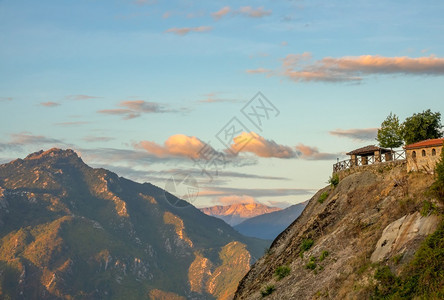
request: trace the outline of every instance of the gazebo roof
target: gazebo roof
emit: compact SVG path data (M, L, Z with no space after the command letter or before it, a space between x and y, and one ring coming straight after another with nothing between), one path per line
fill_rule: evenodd
M444 138L439 138L437 139L431 139L425 140L415 143L407 145L404 148L408 150L413 149L430 147L437 146L442 146L444 142Z
M364 156L373 155L375 151L380 151L382 155L384 153L389 153L392 151L389 149L383 148L373 145L369 145L364 147L356 149L345 154L348 155L357 155Z

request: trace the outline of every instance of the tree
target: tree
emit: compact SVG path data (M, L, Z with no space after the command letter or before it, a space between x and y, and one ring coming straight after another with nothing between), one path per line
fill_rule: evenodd
M386 148L391 148L391 149L399 147L403 144L403 141L401 127L398 117L394 114L390 113L384 121L382 122L381 127L378 131L376 140L378 141L380 146Z
M441 120L441 113L439 112L434 113L429 109L421 113L413 114L413 116L407 118L402 125L402 130L403 138L406 144L410 144L418 142L424 140L429 139L440 138L443 134L441 130L443 126L442 127Z

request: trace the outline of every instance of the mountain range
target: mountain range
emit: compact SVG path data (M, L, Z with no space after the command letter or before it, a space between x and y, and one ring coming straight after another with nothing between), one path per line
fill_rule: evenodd
M263 254L264 249L270 244L266 241L243 236L221 220L207 215L185 202L149 183L140 184L124 178L104 169L94 169L85 164L74 151L55 149L40 151L0 166L0 299L230 299L235 292L238 282L250 268L250 264ZM176 199L173 206L165 197Z
M228 225L234 226L239 224L248 219L271 212L280 211L282 208L267 206L263 204L255 202L248 203L237 203L229 205L222 206L222 205L203 208L199 209L206 214L212 216L219 218L225 221Z

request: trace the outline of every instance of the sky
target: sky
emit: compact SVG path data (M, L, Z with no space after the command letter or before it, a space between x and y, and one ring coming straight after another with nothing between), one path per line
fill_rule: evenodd
M374 143L377 129L390 112L397 114L401 121L415 113L428 109L442 113L444 105L444 3L440 1L330 1L274 0L239 1L155 0L44 0L40 1L0 0L0 162L4 163L36 151L54 147L75 149L87 164L112 170L121 176L140 182L150 182L185 198L198 207L253 201L282 208L307 200L319 189L326 185L335 162L346 158L345 152ZM189 195L186 183L179 185L183 178L192 178L196 193ZM176 191L171 191L171 180L178 185Z

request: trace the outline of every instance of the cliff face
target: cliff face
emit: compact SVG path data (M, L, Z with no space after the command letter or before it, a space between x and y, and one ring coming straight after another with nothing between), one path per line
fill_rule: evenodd
M248 270L252 258L261 255L268 242L242 236L222 221L204 214L191 205L181 208L171 206L165 198L163 190L148 183L141 184L122 178L107 170L90 168L71 150L52 149L46 152L42 151L0 166L0 299L7 299L226 299L232 296L239 281Z
M260 299L265 296L269 299L368 299L373 295L378 283L375 279L375 271L384 266L388 266L393 274L399 274L412 259L424 238L436 230L440 222L440 213L430 213L440 207L440 201L424 193L434 180L433 176L421 173L407 173L405 163L369 166L340 180L336 188L327 187L319 191L311 200L300 217L276 238L269 250L252 268L239 284L235 299Z

